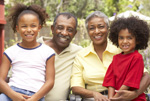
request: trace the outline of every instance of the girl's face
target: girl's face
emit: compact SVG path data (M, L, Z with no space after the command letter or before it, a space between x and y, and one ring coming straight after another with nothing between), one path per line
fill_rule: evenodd
M128 29L123 29L119 32L118 39L118 43L120 48L122 49L123 53L124 54L128 54L134 51L136 46L136 40L135 36L133 36L130 32L129 34Z
M98 45L103 45L104 43L108 43L107 42L108 29L106 24L107 23L105 23L103 18L98 17L95 17L91 18L88 22L88 32L90 37L93 42L93 44Z
M39 30L40 32L41 26L39 23L39 19L37 18L38 17L32 14L25 14L21 16L18 21L18 25L16 27L18 34L19 32L22 38L22 42L28 42L26 43L31 42L36 42L36 38L38 34Z

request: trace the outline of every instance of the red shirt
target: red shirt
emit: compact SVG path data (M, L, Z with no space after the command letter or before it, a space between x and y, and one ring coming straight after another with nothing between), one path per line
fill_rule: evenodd
M143 59L141 54L136 50L132 53L130 53L125 55L121 53L114 56L113 59L113 60L109 67L107 71L104 79L103 86L107 87L110 86L114 87L117 90L119 90L122 85L125 85L131 88L129 90L139 89L140 83L141 78L142 78L144 67ZM137 99L131 100L134 101L146 101L146 98L144 93L143 93L136 98Z

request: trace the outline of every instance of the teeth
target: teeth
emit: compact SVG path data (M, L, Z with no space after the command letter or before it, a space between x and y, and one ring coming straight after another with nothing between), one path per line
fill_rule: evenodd
M123 48L128 48L129 46L128 45L124 45Z
M96 39L103 37L101 36L95 36Z
M61 41L66 41L70 39L70 37L69 36L65 36L61 34L58 34L58 38L59 37Z
M66 38L61 37L60 40L62 41L66 41L68 39Z
M32 35L24 35L27 36L34 36Z

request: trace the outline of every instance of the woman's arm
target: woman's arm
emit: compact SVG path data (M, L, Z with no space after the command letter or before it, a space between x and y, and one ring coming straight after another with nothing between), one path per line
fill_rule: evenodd
M31 96L32 97L27 100L29 101L37 101L43 97L53 88L55 77L55 71L54 64L55 56L52 56L48 61L47 59L46 66L46 73L45 78L46 80L44 84L40 89L40 90L33 95Z
M77 55L76 55L73 65L72 69L71 82L71 87L73 94L79 95L84 98L93 98L96 100L94 101L98 100L102 100L102 99L106 101L109 99L105 97L105 96L98 92L86 89L84 77L85 76L83 70L84 72L84 65L82 64L82 60L83 58L81 54L81 53Z
M146 71L143 75L143 76L140 83L140 88L138 90L130 91L126 90L122 90L116 91L120 96L115 98L111 98L112 101L117 101L124 100L128 100L126 99L130 100L134 99L145 91L150 84L150 76Z
M72 86L72 91L74 94L79 95L84 98L94 98L95 100L96 101L102 100L107 101L109 101L108 98L101 94L101 93L89 90L86 89L78 86L74 86L73 88Z
M150 74L149 76L148 72L144 72L143 76L140 82L140 89L136 90L137 94L139 95L143 93L147 88L150 84Z

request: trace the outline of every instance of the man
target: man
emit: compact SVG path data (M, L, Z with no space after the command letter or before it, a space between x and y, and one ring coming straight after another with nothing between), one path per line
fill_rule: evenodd
M51 47L55 50L56 54L55 55L55 81L53 89L46 95L45 100L48 101L55 101L66 100L68 96L69 92L70 82L71 70L74 58L77 52L83 48L81 47L70 43L74 37L77 31L76 29L77 27L77 18L73 15L69 13L59 13L55 18L52 26L51 27L52 32L53 36L52 39L44 37L42 37L39 39L38 40L39 42L44 43Z

